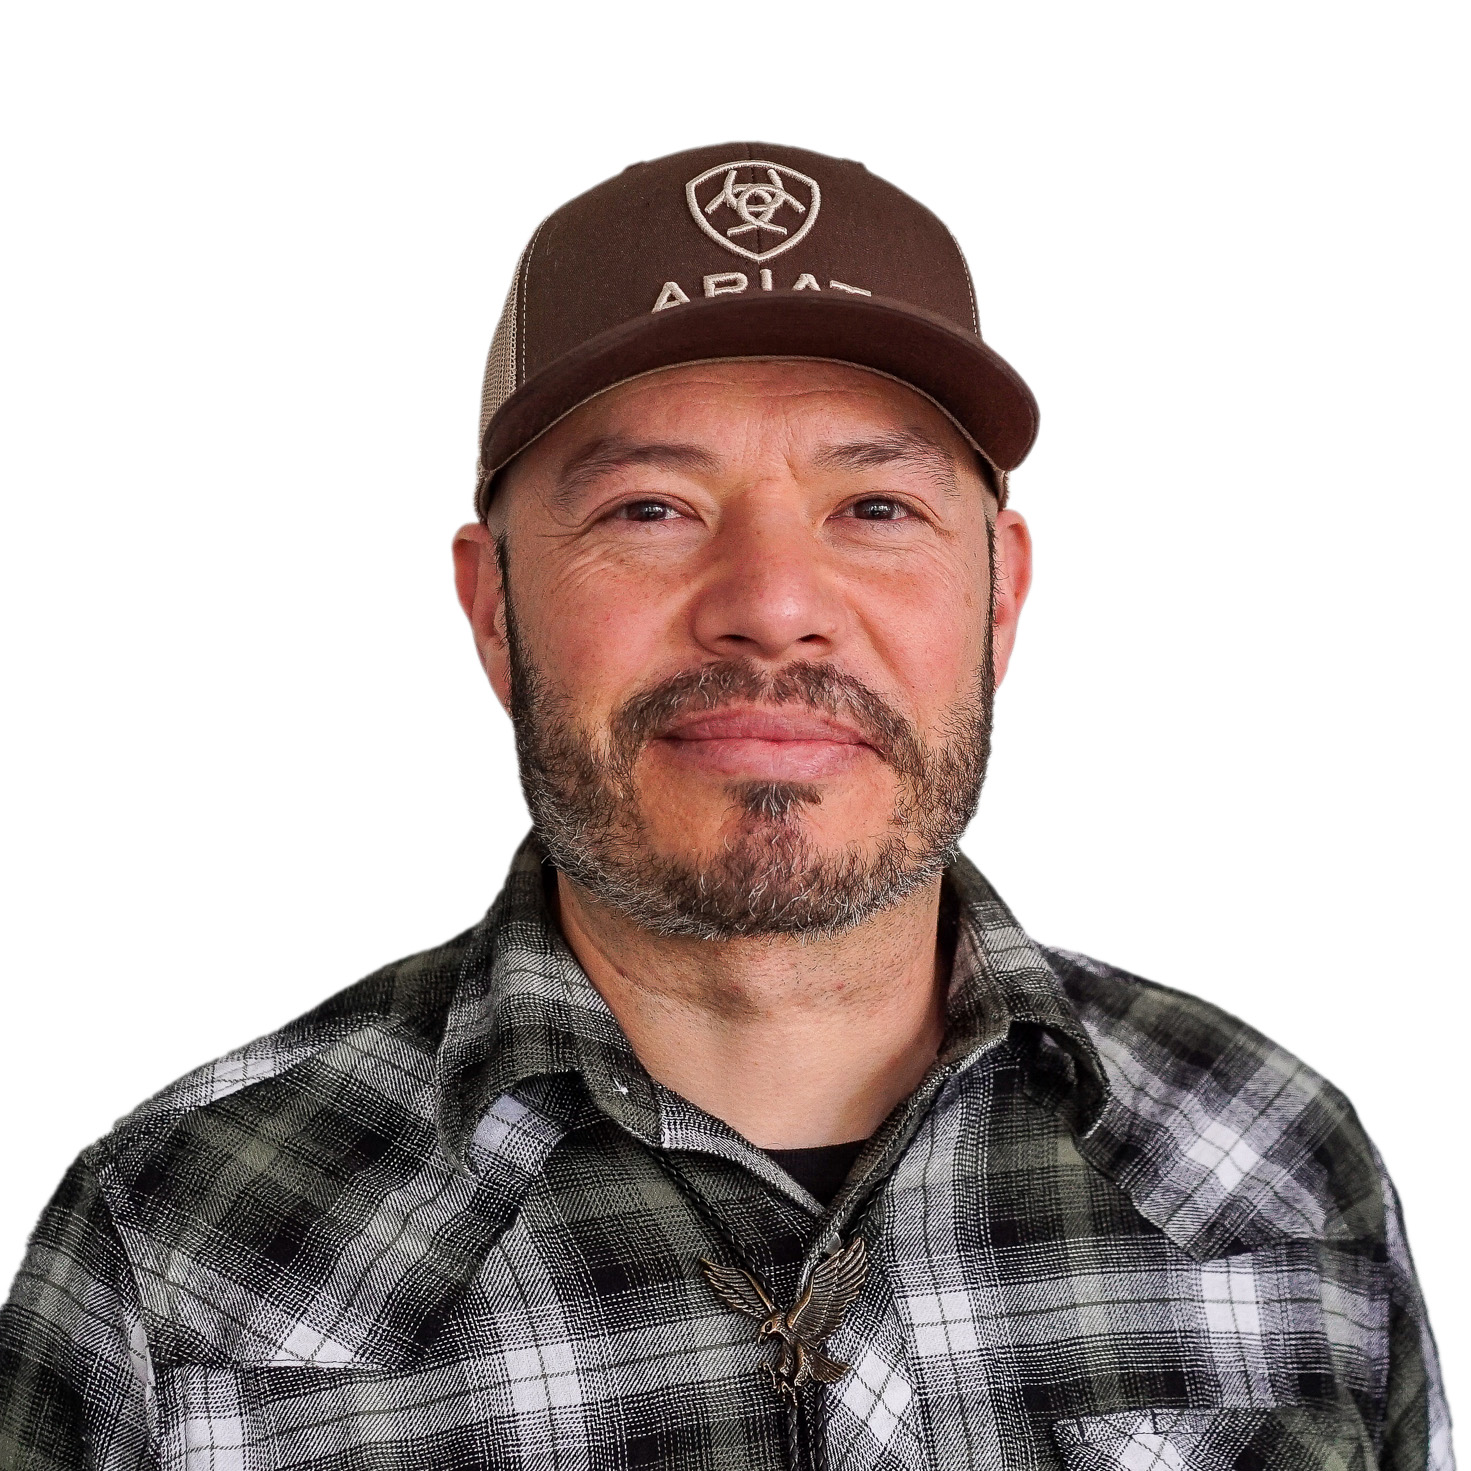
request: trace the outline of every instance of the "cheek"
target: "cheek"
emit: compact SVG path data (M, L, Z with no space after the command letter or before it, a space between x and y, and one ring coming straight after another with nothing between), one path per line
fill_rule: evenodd
M590 716L603 715L651 680L665 664L681 623L682 599L662 581L590 561L562 565L540 582L536 597L536 611L542 635L535 639L538 661L544 672Z
M867 582L859 605L868 640L902 691L922 726L943 717L955 700L969 691L984 660L989 620L989 590L983 560L934 558L927 566L910 568L904 577Z

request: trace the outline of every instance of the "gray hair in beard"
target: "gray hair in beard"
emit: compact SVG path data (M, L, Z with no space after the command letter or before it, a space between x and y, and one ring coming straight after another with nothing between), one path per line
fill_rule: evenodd
M537 836L557 868L599 901L655 933L714 940L777 935L817 937L847 931L936 877L954 857L957 842L976 809L989 758L994 685L990 639L970 689L951 705L934 742L924 742L908 720L861 680L824 662L798 662L767 671L747 661L713 661L659 682L624 702L601 737L581 726L571 702L545 679L529 657L514 615L505 536L495 542L504 589L513 722L521 779ZM633 768L648 741L681 714L717 709L734 701L802 705L850 720L895 774L898 789L888 831L874 844L860 840L835 851L818 848L803 829L802 810L823 800L818 786L794 782L732 782L727 791L742 817L736 832L713 854L668 855L654 852L640 810ZM994 539L988 522L994 606Z

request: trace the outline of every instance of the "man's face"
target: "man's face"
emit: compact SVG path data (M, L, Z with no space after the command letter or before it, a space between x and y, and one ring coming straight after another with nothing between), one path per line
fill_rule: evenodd
M711 937L841 930L936 878L975 807L987 758L992 687L1005 666L1030 571L1026 527L1013 512L998 516L971 453L947 418L915 392L863 370L819 362L712 363L670 370L627 383L581 407L529 449L503 479L488 528L466 527L455 545L460 591L491 681L513 718L532 817L558 868L597 897L658 931Z

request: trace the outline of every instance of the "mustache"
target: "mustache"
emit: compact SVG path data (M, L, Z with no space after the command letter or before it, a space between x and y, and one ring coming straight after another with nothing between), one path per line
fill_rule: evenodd
M920 769L924 748L911 722L884 698L856 676L824 663L808 661L789 664L774 672L742 660L715 661L672 676L630 697L612 717L609 733L615 767L629 771L643 747L682 716L691 713L709 713L736 702L771 705L800 705L842 719L854 726L879 757L902 774Z

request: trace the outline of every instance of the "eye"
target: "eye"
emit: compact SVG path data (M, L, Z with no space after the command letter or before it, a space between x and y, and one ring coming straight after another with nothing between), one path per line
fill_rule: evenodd
M849 510L855 519L869 521L894 521L908 518L911 514L908 508L900 501L888 497L876 496L862 499L854 503Z
M617 509L614 514L615 518L638 522L659 522L678 518L681 514L674 507L665 502L657 500L640 500L627 503Z

